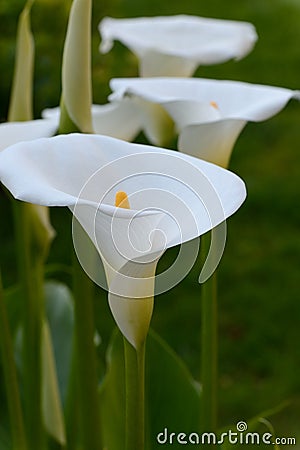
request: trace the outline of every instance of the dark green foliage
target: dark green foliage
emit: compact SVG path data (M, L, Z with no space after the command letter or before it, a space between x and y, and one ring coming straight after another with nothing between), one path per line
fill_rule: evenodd
M146 418L146 437L145 448L154 450L161 447L155 438L167 428L169 433L181 431L188 433L197 431L199 427L199 404L200 400L199 387L194 382L186 367L170 348L154 333L150 331L147 341L146 364L145 374L146 384L145 400ZM100 390L100 399L102 407L102 415L105 433L104 438L107 447L113 450L118 450L122 448L124 442L125 420L124 349L123 339L119 331L113 337L108 353L107 361L108 371ZM177 442L172 445L166 445L166 448L174 448L179 450L181 447Z
M300 176L299 133L300 105L294 101L276 117L264 123L247 125L235 147L230 168L244 178L248 189L248 200L238 213L228 221L228 244L219 270L220 336L220 424L233 423L290 399L290 405L271 420L280 436L299 435L300 403L300 304L299 300L300 216L299 210ZM197 76L240 80L296 88L300 86L300 54L299 50L300 28L300 4L295 0L214 0L166 1L109 0L102 2L94 2L93 37L93 77L94 101L104 103L109 92L108 81L113 76L137 76L137 65L134 56L120 44L116 44L108 55L101 56L98 52L99 38L97 24L104 15L119 17L186 13L215 17L251 21L256 27L260 39L252 53L241 61L197 69ZM200 269L198 265L182 283L171 291L157 298L152 327L160 333L184 360L197 379L200 372L200 291L197 280ZM35 97L35 114L38 118L42 109L59 104L60 90L60 65L69 2L37 0L32 12L33 29L36 42ZM0 93L0 118L5 121L14 57L16 18L22 7L23 1L1 0ZM15 281L13 242L9 204L0 192L0 261L6 286ZM65 237L71 233L67 217L60 219L61 211L57 208L54 213L59 231L49 261L68 263L68 255L64 254ZM102 337L99 354L103 355L113 325L105 300L106 295L101 293L97 306L97 324ZM173 256L171 251L165 257L165 263Z

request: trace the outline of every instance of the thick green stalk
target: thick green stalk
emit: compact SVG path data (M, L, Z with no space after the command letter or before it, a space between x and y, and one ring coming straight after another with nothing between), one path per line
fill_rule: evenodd
M79 407L77 399L77 393L80 386L78 386L76 375L76 366L75 341L73 344L72 359L69 379L67 396L65 410L65 422L66 426L67 446L67 450L76 450L77 448L78 433L79 415Z
M31 206L25 203L17 202L13 202L14 208L16 238L19 276L23 300L23 382L24 399L25 421L29 450L42 450L45 445L45 436L42 417L41 396L41 334L44 309L43 272L43 259L40 255L34 254L37 249L33 244Z
M144 450L145 430L144 422L145 412L145 396L144 392L145 376L145 342L136 350L124 337L125 365L126 391L126 439L125 450Z
M201 432L215 432L217 427L217 371L218 349L217 341L218 339L218 318L217 295L217 275L215 271L212 276L202 285L201 297L202 305L202 323L201 350L202 354L201 369L201 382L202 386L201 407ZM210 244L210 233L203 236L203 246L206 254Z
M95 330L93 304L93 294L94 286L92 282L87 276L79 264L74 254L74 290L75 312L75 330L76 362L77 384L77 392L80 408L80 430L82 434L82 448L89 450L102 450L99 396L98 391L97 362L94 341Z
M7 400L10 419L13 450L27 450L27 446L24 425L19 389L16 368L14 358L13 346L7 314L3 296L1 280L1 273L0 276L0 321L1 337L0 342L2 357L2 363L6 388Z

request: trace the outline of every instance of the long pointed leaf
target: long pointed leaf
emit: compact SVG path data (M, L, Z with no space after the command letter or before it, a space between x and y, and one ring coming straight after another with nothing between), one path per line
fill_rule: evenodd
M65 428L61 402L59 391L55 362L52 345L50 332L48 324L46 320L43 325L42 334L42 401L45 426L50 435L52 436L62 445L66 444Z

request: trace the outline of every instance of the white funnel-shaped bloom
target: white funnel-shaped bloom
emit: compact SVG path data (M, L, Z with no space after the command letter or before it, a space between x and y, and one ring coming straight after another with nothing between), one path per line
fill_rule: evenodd
M158 281L157 289L162 292L172 287L185 276L194 261L189 260L193 252L189 251L183 264L178 263L176 268L155 279L155 269L160 256L167 248L193 240L224 221L239 208L246 195L245 186L241 179L229 171L187 155L159 148L129 143L108 137L93 135L71 134L17 144L0 153L0 179L17 199L47 206L68 206L74 214L73 235L76 252L83 267L93 280L109 290L109 303L117 324L128 341L137 348L144 340L148 330L153 307L154 285ZM126 193L127 209L115 204L115 196L120 191ZM106 280L101 269L103 263Z
M126 98L124 101L92 106L92 120L95 133L114 137L128 141L132 141L142 128L139 112L135 105ZM40 138L54 136L58 130L60 113L60 107L43 110L42 115L43 119L31 120L23 122L8 122L0 124L0 151L11 145L24 141L29 141Z
M163 76L191 76L199 65L207 65L221 63L233 58L239 60L251 51L257 39L257 35L254 26L248 23L235 21L205 18L185 15L175 16L131 18L127 19L117 19L106 17L100 22L99 29L102 39L99 51L106 53L112 48L114 40L118 40L128 47L139 58L140 66L140 75L144 77Z
M233 147L241 131L248 121L259 122L267 119L278 113L287 103L292 98L299 98L299 92L284 88L260 85L241 82L203 79L169 78L130 78L126 79L113 79L110 86L114 92L111 96L111 100L121 100L128 97L140 108L144 131L151 142L158 144L164 141L167 130L163 130L158 125L154 128L153 124L160 121L161 110L168 114L173 121L179 137L178 142L178 149L183 152L209 161L224 167L228 166ZM146 105L151 104L151 109Z
M120 102L114 102L102 105L92 104L92 117L93 129L95 133L129 141L133 140L140 131L142 126L140 118L139 111L133 102L130 102L127 98ZM42 111L42 118L55 121L57 128L59 123L60 111L60 107L56 107L52 108L49 108Z
M34 139L53 136L57 129L57 122L50 120L34 120L23 122L9 122L0 124L0 151L4 150L5 148L22 141L30 141Z

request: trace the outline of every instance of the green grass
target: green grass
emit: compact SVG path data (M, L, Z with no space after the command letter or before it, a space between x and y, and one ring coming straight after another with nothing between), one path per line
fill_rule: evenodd
M300 410L300 304L299 300L300 218L299 202L300 190L300 166L299 143L300 105L293 101L276 117L261 124L248 124L236 144L230 168L240 175L247 184L248 198L239 212L228 221L228 242L219 270L219 323L220 421L222 425L251 417L260 411L276 406L286 399L290 400L289 406L271 419L279 436L299 436ZM104 102L109 91L108 82L112 76L137 76L136 60L122 45L117 44L109 55L101 56L97 49L100 41L96 30L97 24L103 15L112 15L117 17L185 13L250 21L258 28L259 40L253 52L244 60L198 69L197 76L241 80L295 88L299 88L300 58L299 48L300 32L300 2L280 0L209 0L191 0L183 5L181 0L168 1L148 0L143 2L122 0L94 5L93 73L94 97L96 102ZM197 283L199 268L198 264L185 280L171 291L157 298L153 326L185 360L196 378L200 371L200 290ZM45 16L42 3L38 1L32 15L37 45L35 113L38 118L42 108L58 104L60 90L59 67L67 14L61 14L58 22L55 9L48 2L46 11L50 21L44 24ZM13 58L15 20L7 9L0 12L13 23L0 32L3 44L0 53L1 73L1 118L5 119ZM1 248L0 261L6 286L16 279L13 254L13 237L8 203L2 193L0 199L1 226L0 231ZM70 261L64 250L64 242L69 224L67 214L56 208L53 212L53 221L59 233L50 256L50 261ZM113 324L106 303L104 294L99 294L97 305L97 323L105 345ZM14 11L21 10L20 2L14 2ZM53 32L51 19L56 28Z

